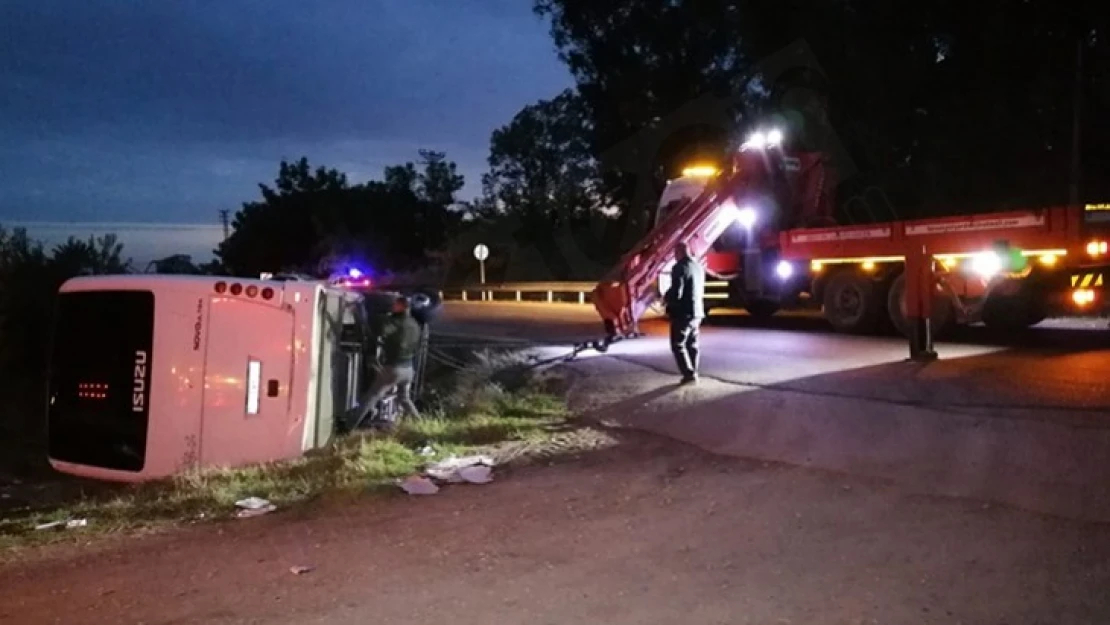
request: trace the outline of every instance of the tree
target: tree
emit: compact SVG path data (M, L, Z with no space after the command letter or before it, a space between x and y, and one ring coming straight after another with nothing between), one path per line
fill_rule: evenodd
M491 137L489 161L490 170L483 178L484 201L474 207L488 217L503 214L517 217L525 226L547 234L595 211L602 205L596 161L591 155L589 118L580 97L572 90L567 90L555 98L527 106L517 114L509 124L495 131Z
M457 173L457 166L454 162L446 161L446 153L429 150L420 150L421 162L424 168L418 180L419 184L418 195L421 199L436 206L447 207L453 206L457 200L456 194L464 187L465 181L463 176Z
M52 252L51 261L59 277L63 279L79 275L99 275L128 273L131 269L131 260L122 258L123 246L114 234L109 234L99 237L91 237L84 241L71 237L65 242L55 247Z
M422 149L419 152L422 170L418 171L413 163L387 167L384 174L384 183L391 187L409 191L422 200L444 208L452 206L456 203L456 195L463 187L465 183L464 177L457 173L457 166L454 162L446 161L446 153Z
M296 272L320 275L334 270L336 264L355 262L383 271L402 270L427 262L427 251L441 248L457 219L446 206L430 201L423 190L434 191L441 200L445 189L453 193L463 185L453 177L454 164L440 161L420 175L409 165L386 168L385 180L352 185L341 171L324 167L312 168L305 157L294 163L282 162L273 187L259 184L263 200L245 203L233 220L233 233L215 250L221 267L232 275L255 276L263 272Z
M47 253L42 243L31 240L23 228L8 232L0 227L0 386L11 405L26 413L27 404L39 401L43 395L52 321L58 290L66 280L81 275L125 273L131 263L122 257L122 246L113 235L91 237L85 241L72 238L54 248L52 254Z
M565 279L588 278L608 267L619 253L622 246L621 235L628 230L624 221L613 218L608 194L592 149L592 120L584 100L574 89L568 89L553 98L525 106L507 125L494 131L490 140L489 171L483 178L483 195L468 206L473 232L480 231L483 242L503 245L489 266L492 272L504 268L506 279ZM463 254L458 265L465 268L473 265Z
M273 186L259 184L262 200L245 203L232 220L232 233L215 252L221 263L237 275L257 275L262 272L301 271L321 254L320 243L336 225L337 203L348 201L351 188L345 175L336 170L320 167L313 170L305 157L293 163L282 161Z
M384 173L384 183L391 188L410 192L414 194L418 193L418 183L419 175L414 164L410 162L405 164L386 167Z
M551 21L551 31L560 55L576 79L584 110L589 111L591 155L602 158L642 132L656 127L677 110L704 95L726 96L741 92L746 56L741 52L736 33L743 31L740 15L718 0L703 2L676 2L672 0L613 0L594 2L579 0L535 0L535 11ZM637 155L640 164L617 163L623 174L606 165L605 188L617 206L627 212L635 199L637 183L649 183L658 191L664 179L682 168L679 159L690 156L689 144L702 146L692 151L719 158L727 138L728 129L694 122L672 131L687 135L686 140L646 147L654 149ZM649 181L631 179L633 172L650 176ZM741 112L729 110L734 117Z
M190 255L182 254L176 254L160 259L156 259L150 263L150 267L155 273L162 274L197 275L204 272L201 266L194 264Z
M923 142L924 184L945 194L937 200L963 202L982 207L1013 207L1067 202L1072 166L1072 135L1076 104L1086 120L1080 131L1080 156L1089 201L1105 197L1110 187L1099 173L1110 162L1107 144L1110 128L1096 118L1107 104L1106 82L1099 88L1099 75L1110 69L1110 43L1105 36L1105 9L1100 5L1084 2L1063 5L1043 0L1012 4L1006 12L961 11L952 3L942 3L937 10L934 34L944 60L938 64L926 109L931 119L927 140Z

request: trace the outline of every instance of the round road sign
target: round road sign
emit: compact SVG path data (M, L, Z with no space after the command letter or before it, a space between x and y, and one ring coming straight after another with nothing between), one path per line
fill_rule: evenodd
M489 250L487 246L483 244L478 244L474 249L474 257L479 261L483 261L487 259L489 255Z

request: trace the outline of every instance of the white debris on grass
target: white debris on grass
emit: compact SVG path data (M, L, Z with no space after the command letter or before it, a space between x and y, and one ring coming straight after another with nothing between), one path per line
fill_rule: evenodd
M459 457L452 456L429 465L425 468L422 475L412 475L398 482L399 486L408 493L414 495L429 495L437 493L439 489L436 482L451 484L469 483L474 484L486 484L492 482L492 469L495 463L492 458L482 455Z
M236 513L237 518L250 518L267 514L276 510L276 506L266 499L252 496L235 502L235 506L239 509Z
M414 475L406 478L398 483L401 488L407 493L411 495L429 495L436 494L439 490L435 483L425 477Z
M492 468L495 464L494 460L484 455L458 457L452 456L430 465L424 470L424 474L434 479L448 483L487 483L491 480L490 475Z
M485 484L492 481L492 467L485 465L474 465L460 468L457 473L460 478L467 483L476 484Z
M64 520L51 522L38 525L35 528L36 531L40 531L54 529L73 529L87 527L88 523L87 519L72 519L68 520Z

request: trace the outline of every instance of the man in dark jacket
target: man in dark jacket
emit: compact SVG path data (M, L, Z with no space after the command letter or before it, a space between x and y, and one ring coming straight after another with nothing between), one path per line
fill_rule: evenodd
M701 264L690 256L686 243L678 243L675 248L676 262L671 271L671 284L665 296L667 311L670 322L670 343L683 383L692 383L698 381L699 353L698 340L700 323L704 317L704 295L705 271Z
M394 301L392 312L385 320L380 333L380 355L376 364L376 374L370 387L362 398L353 419L346 424L347 429L358 426L367 416L377 417L375 413L377 405L392 388L397 387L397 398L403 413L410 417L418 417L419 413L411 397L411 388L415 375L415 360L420 344L422 330L420 324L411 316L408 298L399 295ZM383 422L379 424L388 426L393 424Z

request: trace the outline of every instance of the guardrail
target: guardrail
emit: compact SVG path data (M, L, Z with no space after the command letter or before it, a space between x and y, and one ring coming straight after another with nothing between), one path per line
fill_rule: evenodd
M439 295L442 300L477 301L488 301L565 303L592 304L592 292L597 283L590 282L532 282L458 286L440 288Z
M588 304L592 303L592 293L596 285L596 282L524 282L520 283L510 283L445 287L440 288L438 293L441 300L448 301L489 302L526 302ZM705 299L727 299L728 282L706 282Z

